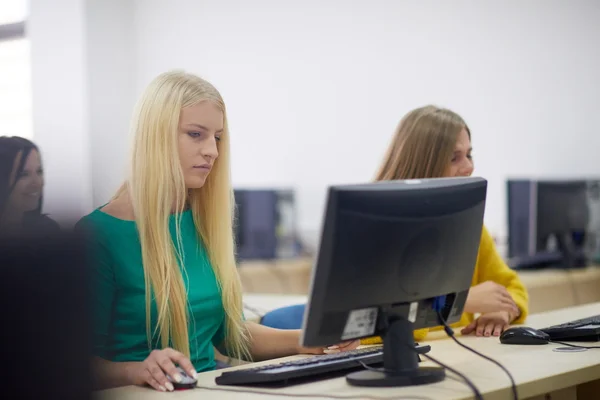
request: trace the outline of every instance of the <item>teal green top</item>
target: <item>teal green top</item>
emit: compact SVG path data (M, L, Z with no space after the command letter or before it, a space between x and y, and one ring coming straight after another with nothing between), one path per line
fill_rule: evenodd
M98 209L83 218L78 225L89 237L91 256L94 311L94 355L112 361L143 361L149 354L146 330L145 286L140 241L135 222L118 219L103 212ZM213 345L218 348L224 340L224 323L225 317L220 290L206 252L196 230L191 211L181 213L180 225L185 267L183 278L188 297L189 332L191 360L197 371L213 370L215 366ZM172 240L176 243L175 223L177 217L172 215L169 222ZM152 303L151 326L153 335L156 322L156 304ZM161 349L158 332L152 342L152 349Z

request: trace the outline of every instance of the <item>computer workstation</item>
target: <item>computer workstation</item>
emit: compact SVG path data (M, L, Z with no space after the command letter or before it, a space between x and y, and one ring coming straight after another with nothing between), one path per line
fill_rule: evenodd
M283 383L310 376L366 367L347 376L348 383L357 386L404 386L438 382L445 378L444 369L435 367L419 368L419 354L425 354L429 349L414 345L413 330L440 326L440 317L450 324L460 319L472 279L478 252L484 216L487 182L480 178L449 178L375 183L360 185L334 186L329 190L319 249L303 326L302 346L315 347L377 335L383 336L383 349L370 349L254 369L223 373L215 382L225 385L270 383ZM383 369L373 369L368 365L382 364Z
M598 239L600 239L600 181L587 179L509 179L507 183L509 242L509 266L518 270L545 269L549 268L569 270L582 268L597 260L600 249ZM552 340L600 341L600 315L590 317L555 325L545 328L538 335L539 339L545 334ZM524 334L523 340L528 340L526 332L520 332Z
M428 181L396 183L395 190L364 190L365 186L357 185L331 189L323 224L319 254L313 273L308 310L304 323L303 345L324 345L338 342L343 338L384 335L384 346L325 356L295 356L199 374L197 389L177 393L177 398L265 398L265 392L272 398L307 397L326 398L340 396L355 398L421 396L438 399L472 399L474 394L459 379L445 379L446 373L436 368L423 375L437 383L397 387L380 396L371 386L409 385L417 381L401 373L389 373L402 364L413 371L415 367L436 367L424 357L433 356L470 379L488 399L507 399L512 388L504 373L485 360L447 340L443 331L430 333L428 340L415 347L411 329L439 325L438 310L448 323L455 322L462 311L473 267L483 214L481 193L485 181L477 179L466 181L456 178L449 183L455 185L468 182L473 186L471 195L442 195L448 181L436 181L439 186L432 188ZM513 374L522 399L557 391L574 391L580 385L600 378L600 360L593 350L571 354L553 352L554 346L530 346L501 344L499 339L463 336L460 341L500 362ZM538 329L594 314L600 303L528 317L527 324ZM99 393L100 398L162 398L163 394L147 388L129 386ZM444 249L441 237L451 236L451 243L463 243L461 253L451 246L445 259L428 251L436 244ZM269 379L289 386L277 389L256 384ZM377 317L370 312L363 321L352 311L377 308ZM458 218L460 207L467 198L478 199L462 211L463 219ZM453 269L447 267L461 260L471 265ZM426 227L443 227L437 238ZM470 228L457 235L458 226L465 228L465 220ZM416 268L418 264L437 265L436 271L430 267ZM358 330L345 329L350 320ZM443 212L430 214L441 205ZM313 366L328 366L327 372ZM419 363L418 353L423 353L423 362ZM455 218L445 216L457 210ZM471 238L463 242L465 231ZM341 266L351 261L351 267ZM345 379L327 379L334 376Z
M304 328L304 345L336 343L344 336L349 338L375 334L384 335L384 347L364 350L362 362L369 367L391 371L401 365L414 368L419 365L417 353L434 356L472 379L483 392L498 387L477 381L478 360L464 350L446 341L429 342L414 346L411 329L439 325L436 307L449 323L456 321L461 312L473 269L477 238L483 214L482 181L471 181L472 193L453 196L443 180L436 183L441 186L431 188L429 183L398 183L403 190L366 190L360 185L348 187L338 193L334 188L328 202L319 255L313 277L310 300ZM91 387L87 356L86 330L83 282L85 281L80 238L68 234L49 240L16 244L5 243L1 253L5 287L2 293L11 313L3 319L13 328L4 349L16 355L21 347L35 352L25 358L12 356L7 384L23 393L36 393L40 399L55 394L86 396ZM534 375L541 382L558 373L569 377L569 384L586 381L579 375L582 368L600 368L599 358L593 352L570 354L570 361L560 358L547 346L500 346L498 339L465 337L460 340L499 360L511 371L518 370L524 364L536 369L547 363L549 368ZM439 369L431 369L419 378L387 373L365 369L353 353L345 361L341 352L329 358L334 371L349 361L355 362L352 371L345 380L324 380L321 386L302 385L287 390L328 390L332 387L352 393L367 393L359 388L364 385L387 386L439 380L434 384L422 386L417 393L433 393L432 398L464 398L464 389ZM592 315L599 305L566 311L554 317L532 318L532 325L541 328ZM353 310L377 307L377 317L370 318L369 331L345 331ZM106 398L136 398L142 393L147 399L163 395L148 388L126 387L105 391ZM452 245L444 258L438 260L428 251L436 244L444 249L442 238L450 235ZM199 390L213 382L212 388L230 388L213 384L223 371L200 374L198 380ZM310 370L310 360L320 357L301 357L260 363L250 368L300 361ZM193 398L199 395L195 389L179 393L178 398ZM480 199L461 211L460 205L468 198ZM287 370L295 377L301 369L292 363ZM462 260L472 267L447 268ZM40 336L37 328L54 326ZM428 228L435 227L440 231L438 239ZM350 268L341 267L350 259L355 260ZM512 360L510 354L531 355ZM442 205L442 210L432 215L430 211ZM215 398L222 398L223 392L212 392ZM402 393L415 393L406 386ZM352 370L342 367L343 376ZM341 318L333 318L338 311L343 314ZM508 385L505 376L499 385ZM393 214L396 208L406 214ZM383 287L375 282L383 278ZM464 246L460 252L453 245ZM27 343L41 344L29 348ZM208 393L202 393L203 398L210 398ZM447 215L456 210L454 218ZM460 226L462 235L455 234ZM521 377L514 373L518 384ZM539 348L549 348L543 354ZM31 375L18 373L27 370ZM359 224L366 228L354 229ZM421 264L431 267L417 268ZM250 387L237 387L243 391Z
M440 382L446 377L443 368L419 366L419 353L425 356L431 348L413 345L413 330L459 321L472 279L483 221L486 191L486 181L475 178L461 179L455 178L331 187L328 196L319 252L313 273L310 294L304 321L302 344L306 346L322 346L345 340L380 335L384 338L382 348L369 348L343 354L312 357L221 373L214 381L219 385L256 386L277 384L281 386L343 375L350 386L407 386ZM486 338L481 339L506 344L538 344L531 332L542 335L548 344L551 339L547 333L532 329L519 328L508 332L502 339Z

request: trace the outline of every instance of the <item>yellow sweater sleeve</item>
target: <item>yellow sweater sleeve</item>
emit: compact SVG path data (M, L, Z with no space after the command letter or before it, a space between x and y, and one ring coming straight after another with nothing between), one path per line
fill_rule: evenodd
M492 281L505 286L517 305L520 311L520 315L511 323L518 324L524 322L528 314L528 304L529 300L527 291L516 272L509 267L502 259L497 251L495 244L492 237L485 227L483 227L474 278L472 284L475 285L488 281ZM427 335L429 329L414 330L414 337L417 342L422 341ZM362 345L377 344L381 344L383 340L379 337L373 337L360 340ZM451 326L465 325L458 323Z
M512 322L517 324L524 322L528 314L528 294L516 271L512 270L502 259L498 253L492 237L484 226L482 233L477 263L477 268L478 276L476 277L477 283L482 283L488 281L492 281L505 286L520 310L520 314L517 319Z

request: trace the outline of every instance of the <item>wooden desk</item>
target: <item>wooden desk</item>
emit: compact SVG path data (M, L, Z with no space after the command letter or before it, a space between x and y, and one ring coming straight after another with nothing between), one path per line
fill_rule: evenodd
M591 266L587 268L570 271L570 279L573 285L575 294L574 296L577 304L583 304L600 301L600 266Z
M544 270L520 271L519 275L528 290L530 301L530 313L532 314L583 304L600 301L600 267L596 266L581 269L569 270L550 269ZM239 272L245 293L308 295L313 261L310 257L286 260L262 261L245 262L240 265Z
M466 344L502 363L514 376L521 399L549 399L545 395L552 392L552 400L578 399L583 400L597 399L600 386L600 349L573 353L562 353L552 351L558 345L528 346L502 345L497 338L479 338L471 336L459 338ZM162 393L149 389L131 386L99 392L100 398L113 399L212 399L233 400L246 398L253 399L285 399L296 396L325 399L337 396L367 399L405 399L464 400L474 398L469 388L449 373L447 379L439 383L416 387L372 389L348 386L344 378L340 378L278 389L263 389L219 387L213 381L222 371L211 371L199 375L198 389L172 393ZM509 379L498 367L461 348L449 339L443 337L443 332L436 332L428 342L432 347L431 355L453 367L469 377L480 390L487 400L511 400ZM539 328L600 313L600 302L530 316L526 325ZM306 356L293 356L282 360L296 359ZM430 365L429 361L422 365Z
M530 299L530 313L532 314L578 305L586 304L600 301L600 268L597 266L591 266L586 268L570 270L549 269L545 270L527 271L520 271L519 275L522 281L527 288Z
M249 293L294 294L307 294L309 289L313 260L310 258L297 258L295 259L269 260L261 261L246 261L241 263L238 269L244 292Z

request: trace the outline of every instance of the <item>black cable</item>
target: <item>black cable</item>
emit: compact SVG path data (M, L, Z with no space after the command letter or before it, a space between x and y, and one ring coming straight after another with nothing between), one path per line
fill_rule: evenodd
M518 394L516 384L514 379L511 373L499 362L489 357L466 345L461 342L454 336L454 332L444 319L440 311L438 309L437 313L439 321L444 327L446 334L455 342L460 346L485 359L495 364L503 370L508 376L511 382L511 387L514 400L518 400Z
M548 342L560 344L566 346L575 348L588 349L596 349L600 348L600 346L583 346L571 344L560 341L551 340Z
M472 381L463 374L451 367L443 363L431 356L427 354L420 354L423 356L438 365L450 371L461 378L462 378L465 383L470 387L474 394L476 400L484 400L482 394Z
M361 366L367 370L375 372L379 372L383 373L387 372L385 368L375 368L370 366L366 364L362 361L358 361Z
M414 346L408 346L411 350L417 353L417 356L423 356L441 367L450 371L461 378L471 389L475 396L476 400L483 400L482 394L472 381L463 374L455 369L444 364L438 360L426 354L422 354L418 352ZM367 365L364 362L360 361L358 362L366 369L370 371L379 372L387 372L385 368L374 368Z
M201 389L213 391L221 391L238 393L249 394L266 395L297 398L318 398L341 399L354 399L377 400L431 400L431 398L422 396L383 397L364 395L346 395L348 396L341 395L319 394L298 394L284 393L277 391L244 390L233 389L222 387L200 386L196 386L196 389Z

